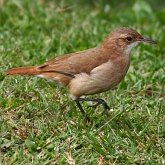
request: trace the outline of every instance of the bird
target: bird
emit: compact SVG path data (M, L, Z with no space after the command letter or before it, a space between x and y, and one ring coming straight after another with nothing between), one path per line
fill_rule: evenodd
M129 68L130 64L130 53L132 49L137 45L142 42L152 44L156 44L156 41L149 38L143 36L135 30L129 27L120 27L111 31L101 44L93 48L90 48L86 50L72 53L65 54L54 58L45 62L45 63L38 66L28 66L9 69L5 71L5 75L27 75L40 77L45 79L50 80L67 88L71 99L74 100L78 108L87 121L90 120L85 111L81 103L86 101L89 102L94 102L95 107L102 105L103 109L103 113L107 114L110 108L103 98L89 98L88 95L92 95L104 92L109 90L113 88L119 84L124 78Z

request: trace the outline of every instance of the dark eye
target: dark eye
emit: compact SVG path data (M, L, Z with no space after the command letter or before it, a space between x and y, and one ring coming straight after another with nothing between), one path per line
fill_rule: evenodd
M128 40L126 41L132 41L133 38L129 36L130 37L125 38Z

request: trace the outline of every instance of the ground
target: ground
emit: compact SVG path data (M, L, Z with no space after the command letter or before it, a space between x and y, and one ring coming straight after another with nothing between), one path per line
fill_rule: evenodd
M80 0L74 1L40 0L36 1L22 0L0 0L0 107L0 164L6 165L15 164L39 165L40 164L68 164L72 165L77 164L105 165L106 164L165 164L165 73L165 49L164 45L165 41L165 2L152 0L148 1L139 0L135 1L127 0L123 2L119 1L102 0L94 1ZM133 28L144 35L158 41L158 45L146 45L142 44L134 49L131 54L131 66L125 78L114 90L99 95L91 96L95 98L99 97L105 99L111 108L109 116L102 115L102 107L100 106L95 110L89 108L87 104L82 104L92 121L89 125L86 125L82 116L75 105L73 101L69 99L67 90L44 80L36 77L15 76L9 77L4 75L4 71L9 68L13 67L33 65L38 65L49 59L66 53L79 51L99 45L107 34L113 29L122 26L128 26Z

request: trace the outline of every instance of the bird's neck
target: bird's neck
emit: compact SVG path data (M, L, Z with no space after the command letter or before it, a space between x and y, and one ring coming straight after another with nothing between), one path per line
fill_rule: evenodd
M100 49L108 54L110 60L111 58L111 60L122 59L129 60L129 57L132 47L130 47L125 49L121 47L116 44L108 42L107 44L106 40L104 43L100 45Z

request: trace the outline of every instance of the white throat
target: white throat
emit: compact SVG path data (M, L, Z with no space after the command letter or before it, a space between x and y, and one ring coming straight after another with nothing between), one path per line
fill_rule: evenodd
M138 45L139 41L132 43L129 45L127 47L125 51L126 54L129 55L132 49L133 48Z

